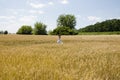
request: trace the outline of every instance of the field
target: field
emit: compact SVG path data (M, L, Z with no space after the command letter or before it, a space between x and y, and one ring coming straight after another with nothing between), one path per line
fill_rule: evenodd
M57 44L56 42L58 37L56 36L49 36L21 35L0 35L0 80L120 80L120 35L89 35L69 36L62 36L63 44Z

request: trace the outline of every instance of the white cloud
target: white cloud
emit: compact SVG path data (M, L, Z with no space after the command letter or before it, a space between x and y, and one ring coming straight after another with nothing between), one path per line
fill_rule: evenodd
M13 14L16 15L19 13L15 11L14 10Z
M16 17L14 16L0 16L0 19L11 20L12 19L16 19Z
M54 5L54 2L50 1L46 3L41 3L41 1L37 0L28 0L27 3L29 5L32 7L37 9L40 8L48 7Z
M33 10L28 11L33 14L44 14L44 11L41 11Z
M18 13L18 8L17 10L13 9L7 9L7 13L12 13L10 14L17 15Z
M46 6L45 4L39 3L40 4L36 3L38 4L32 3L30 3L30 7L31 6L34 8L42 8Z
M20 22L24 24L29 24L29 26L32 22L33 24L36 19L36 16L31 16L33 15L29 16L24 16L19 19Z
M67 0L61 0L61 3L64 4L68 4L70 2Z
M16 21L12 20L7 22L6 21L4 22L0 22L0 30L4 30L2 31L6 30L10 33L16 33L16 32L21 25L19 25L21 24Z
M77 18L81 18L81 16L80 15L76 15Z
M12 33L16 33L19 28L23 25L29 25L33 26L33 25L36 21L37 17L35 16L29 15L31 16L21 16L20 18L20 15L17 19L13 19L15 18L11 16L8 21L6 21L0 20L0 30L8 30L8 32ZM6 17L2 16L0 16L1 19L4 19L2 18L8 19ZM10 20L10 18L11 18L11 19Z
M108 18L111 19L120 19L120 17L110 17L112 18Z
M101 21L101 18L100 17L92 16L88 16L88 20L91 21L95 21L96 22Z
M9 23L16 23L16 20L10 20Z
M54 3L52 2L48 2L49 5L54 5Z

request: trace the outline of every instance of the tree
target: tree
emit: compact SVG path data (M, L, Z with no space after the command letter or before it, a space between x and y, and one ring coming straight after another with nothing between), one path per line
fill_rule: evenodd
M30 26L24 25L20 28L19 29L17 33L18 34L32 34L32 27Z
M5 32L4 30L4 34L8 34L8 33L7 29Z
M63 14L64 15L60 15L57 20L57 26L66 27L68 27L72 29L75 29L76 23L76 19L74 15L69 14L65 15Z
M68 27L57 27L57 28L52 31L54 32L50 32L50 34L55 35L74 35L78 34L77 30L73 29L71 29Z
M5 32L1 31L0 30L0 34L3 34Z
M34 26L33 34L34 33L36 35L46 35L47 34L46 27L48 27L44 24L40 22L36 22Z
M57 27L57 28L53 30L53 34L57 35L61 34L59 35L69 35L69 29L71 28L67 27Z

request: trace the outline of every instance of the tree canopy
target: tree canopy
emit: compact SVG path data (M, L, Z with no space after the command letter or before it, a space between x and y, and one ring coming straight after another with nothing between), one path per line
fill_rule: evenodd
M5 29L4 34L8 34L8 31L6 30Z
M74 29L70 29L69 27L58 27L54 29L53 32L49 33L55 35L60 35L58 34L63 35L74 35L79 34L76 32L78 31Z
M57 26L66 27L70 27L68 28L74 29L76 25L76 19L74 15L68 14L66 15L62 14L64 15L60 15L57 20Z
M21 25L21 29L20 27L17 33L18 34L32 34L32 27L27 25L23 25L22 27Z
M36 22L34 25L33 34L38 35L46 35L47 34L46 27L48 27L44 24L40 22Z

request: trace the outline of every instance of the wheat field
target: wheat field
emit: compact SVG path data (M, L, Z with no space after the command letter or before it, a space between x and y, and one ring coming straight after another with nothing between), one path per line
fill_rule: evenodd
M58 37L57 36L53 36L27 35L0 35L0 80L120 80L120 36L118 35L98 35L100 36L95 35L91 35L73 36L62 36L62 38L63 44L57 44L56 42Z

